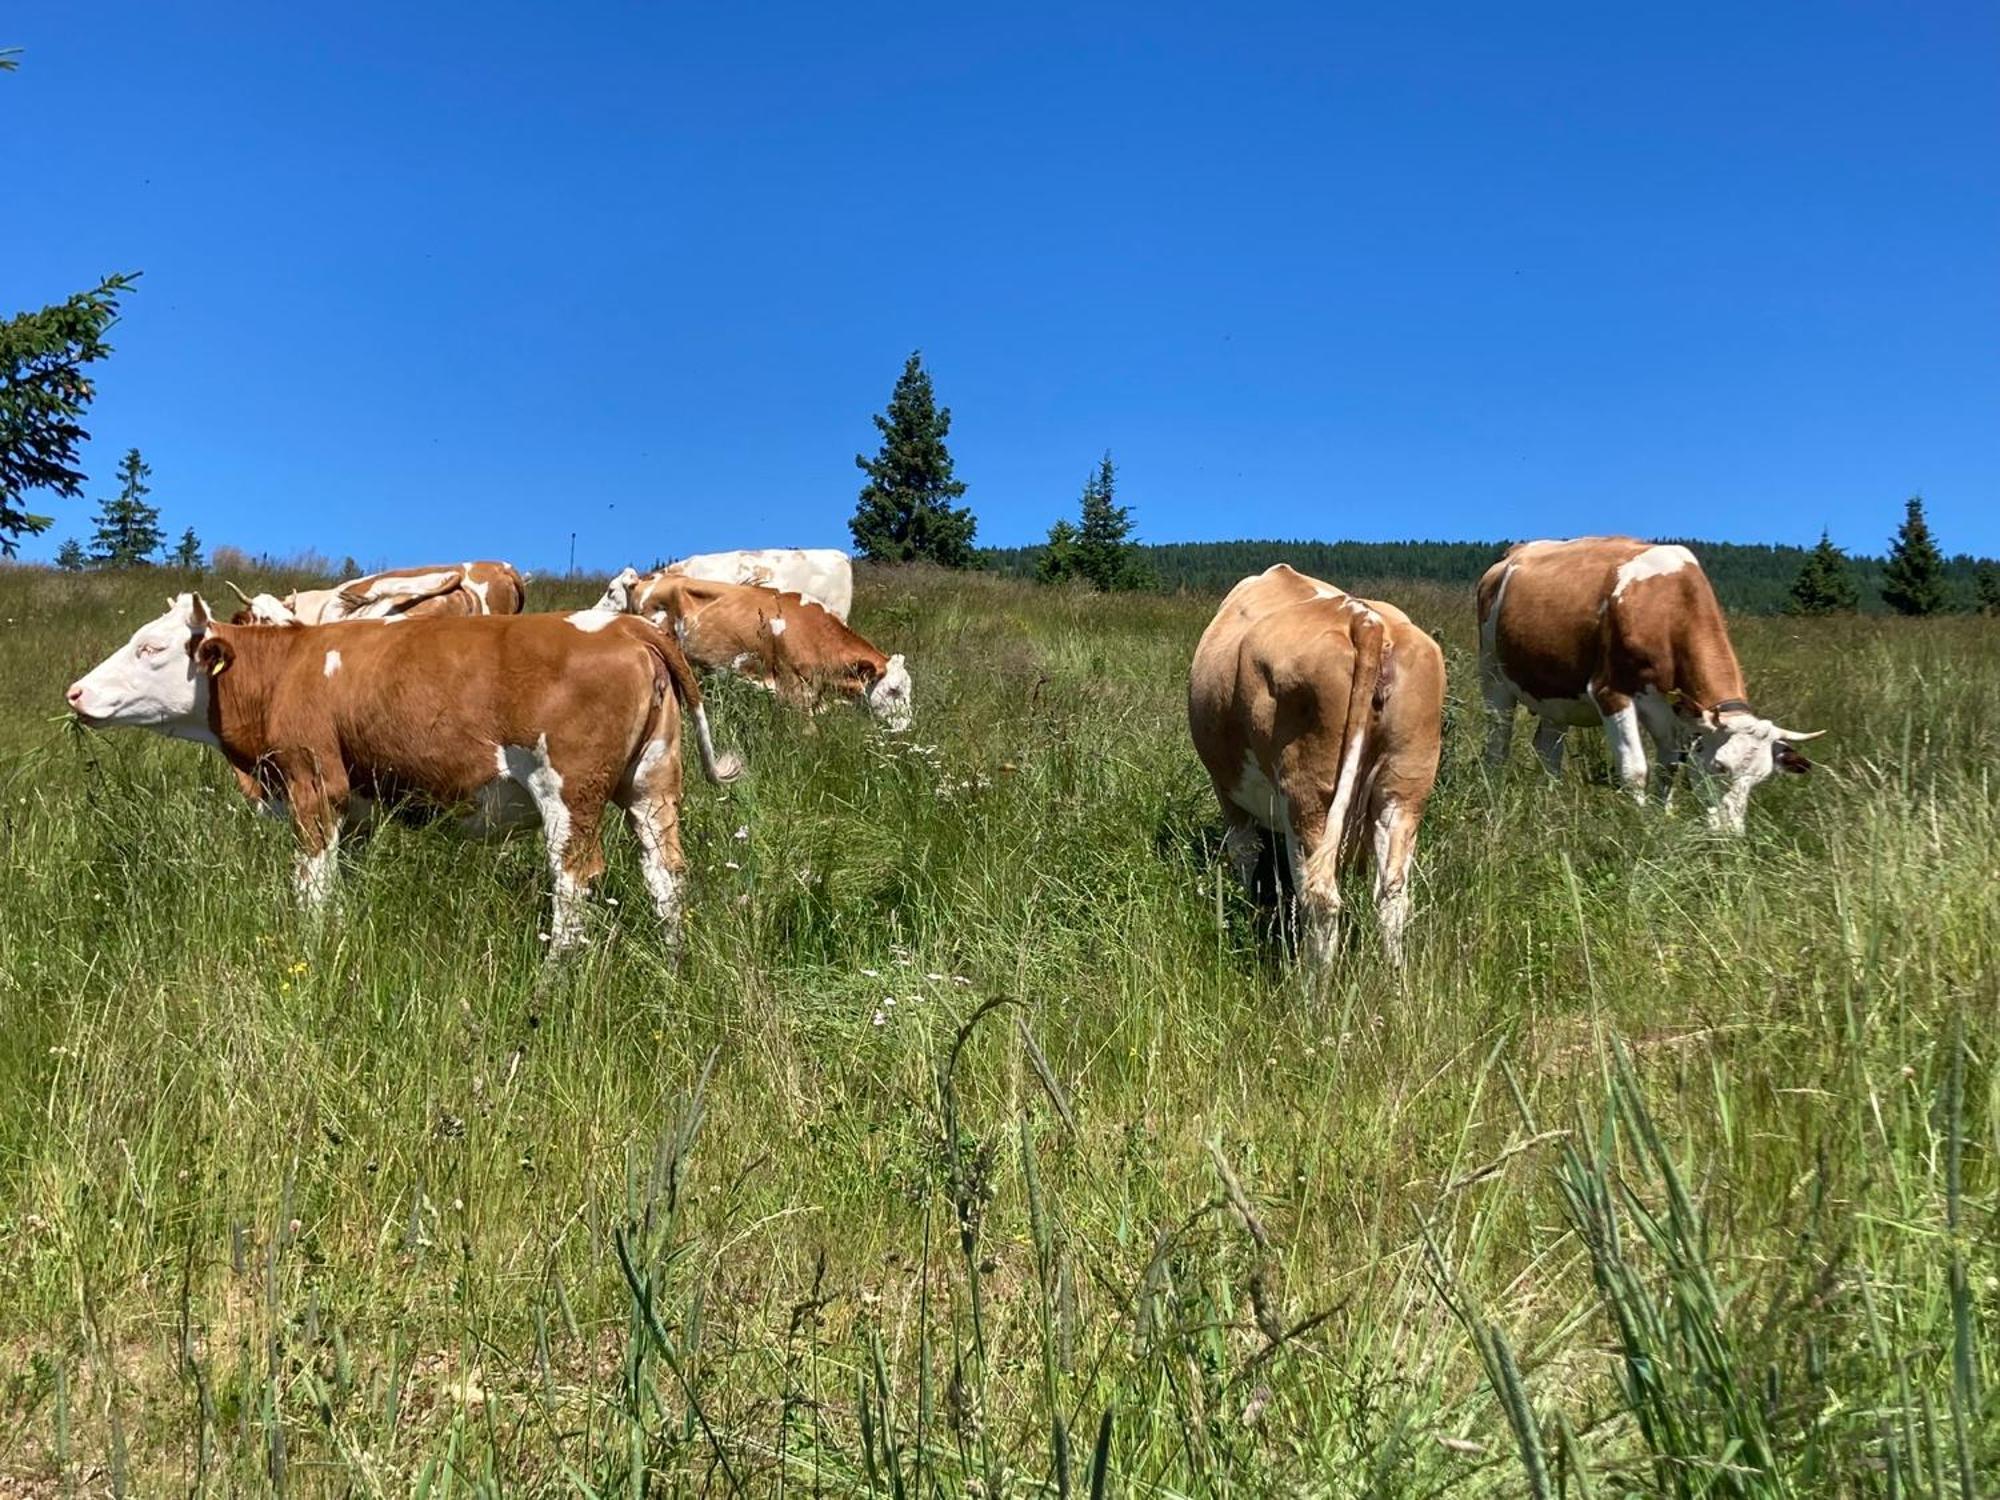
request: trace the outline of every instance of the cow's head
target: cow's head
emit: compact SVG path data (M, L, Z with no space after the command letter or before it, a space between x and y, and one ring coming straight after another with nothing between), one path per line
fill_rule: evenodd
M281 600L267 593L260 593L255 596L247 595L232 582L225 580L226 584L242 603L243 607L229 621L233 624L297 625L303 623L295 612L294 606L296 595Z
M208 712L211 675L227 660L212 650L208 661L198 659L212 624L211 612L200 596L189 592L170 599L166 614L140 627L125 645L69 687L65 699L79 720L90 727L147 727L178 737L209 741Z
M866 704L871 714L891 732L905 732L913 724L914 712L911 678L903 656L898 654L890 657L878 673L870 663L863 663L861 669Z
M1802 732L1786 729L1745 709L1711 710L1702 715L1691 758L1697 769L1723 781L1721 792L1708 814L1712 827L1739 834L1745 827L1748 799L1754 788L1778 772L1805 774L1812 764L1796 747L1797 743L1816 738L1825 731Z
M640 575L628 565L610 580L606 590L594 607L598 609L620 612L630 612L635 591Z

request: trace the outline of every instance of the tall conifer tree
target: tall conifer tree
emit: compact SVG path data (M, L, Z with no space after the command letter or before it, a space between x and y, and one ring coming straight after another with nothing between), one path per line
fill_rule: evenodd
M1137 545L1131 539L1130 507L1115 503L1116 472L1108 450L1083 490L1074 550L1074 571L1102 592L1146 588L1151 576L1141 562Z
M1906 503L1906 518L1892 541L1890 556L1884 571L1882 598L1894 611L1909 616L1924 616L1941 612L1946 606L1945 564L1928 527L1921 497L1911 497Z
M151 489L145 482L152 472L136 448L129 449L119 467L120 494L101 503L91 553L93 563L100 567L129 567L148 564L165 540L159 526L159 510L144 501Z
M1797 615L1823 615L1852 612L1858 608L1859 592L1844 552L1830 542L1830 535L1824 529L1819 543L1806 557L1790 589L1785 612Z
M890 562L927 561L956 569L971 566L976 521L970 509L951 505L968 487L954 478L952 460L945 443L951 421L950 409L937 406L930 375L923 369L920 352L912 352L896 385L887 411L872 418L883 439L875 458L856 455L856 465L868 475L849 526L857 551L870 560Z

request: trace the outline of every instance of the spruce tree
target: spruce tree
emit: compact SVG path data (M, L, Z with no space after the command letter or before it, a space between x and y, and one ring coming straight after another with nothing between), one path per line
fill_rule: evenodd
M185 529L182 537L168 559L171 566L189 571L198 571L203 567L199 540L191 526Z
M26 492L43 488L70 500L79 497L85 476L78 466L77 445L89 436L80 423L96 391L86 367L112 353L104 337L116 319L121 296L133 286L132 276L108 276L96 288L40 310L0 320L0 555L14 555L18 536L38 534L52 525L52 517L30 513L21 502Z
M1813 616L1854 612L1859 606L1859 593L1844 552L1830 542L1830 536L1824 529L1819 543L1806 557L1791 587L1785 610L1789 614Z
M74 537L63 541L56 554L55 563L60 570L73 572L80 571L86 566L87 557L80 543Z
M976 521L970 509L951 505L968 487L954 478L952 460L944 441L950 427L951 411L936 404L930 375L923 369L920 351L911 353L894 389L888 409L872 418L883 439L873 460L857 454L856 463L868 476L849 526L856 548L864 558L888 562L926 561L961 570L972 565Z
M1975 577L1976 598L1979 612L1991 616L2000 616L2000 568L1988 562L1980 566Z
M1139 560L1138 545L1131 541L1130 507L1118 505L1115 500L1115 468L1108 450L1095 473L1087 481L1081 498L1081 516L1074 547L1074 571L1100 591L1130 590L1149 586L1150 576Z
M1908 616L1928 616L1946 608L1945 564L1928 527L1921 497L1912 497L1906 503L1906 518L1892 542L1881 591L1884 601L1894 610Z
M144 502L151 489L145 482L152 472L136 448L129 449L119 468L120 494L101 503L90 557L98 567L128 567L148 564L164 540L158 524L158 509Z
M1045 549L1036 564L1036 581L1047 584L1062 584L1077 577L1076 555L1077 527L1066 519L1059 519L1049 530Z

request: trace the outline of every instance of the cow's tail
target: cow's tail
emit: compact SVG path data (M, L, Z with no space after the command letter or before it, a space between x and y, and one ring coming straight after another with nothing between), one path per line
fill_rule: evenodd
M1367 743L1388 684L1388 625L1381 615L1358 599L1351 599L1348 607L1354 614L1349 634L1354 648L1354 669L1343 730L1339 767L1333 796L1328 810L1327 839L1330 848L1344 847L1363 781Z
M693 723L703 774L711 783L726 784L739 778L746 768L742 758L734 752L717 753L705 709L700 685L681 647L667 632L649 624L647 630L648 644L667 674L674 694Z

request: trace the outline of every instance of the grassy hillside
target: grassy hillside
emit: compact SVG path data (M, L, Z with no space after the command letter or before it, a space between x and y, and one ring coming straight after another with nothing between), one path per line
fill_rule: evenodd
M1280 560L1349 588L1349 580L1383 580L1391 590L1418 583L1455 585L1469 593L1479 577L1506 549L1506 542L1321 542L1276 540L1148 544L1139 553L1164 589L1220 595L1237 581ZM1781 612L1809 549L1789 546L1708 542L1695 539L1661 538L1684 543L1697 553L1724 606L1732 611L1771 614ZM1947 559L1947 577L1952 609L1972 609L1976 598L1976 572L1993 561L1962 555ZM982 549L981 565L1008 577L1033 578L1042 547ZM1886 613L1880 597L1885 558L1865 555L1849 559L1865 613Z
M1620 800L1590 739L1564 782L1545 784L1523 743L1497 783L1481 774L1465 590L1413 584L1395 596L1445 639L1453 676L1445 769L1423 831L1408 971L1384 967L1364 907L1332 972L1300 974L1218 870L1216 812L1182 723L1184 667L1210 605L1189 597L1092 598L984 577L866 577L855 622L916 672L916 732L888 740L851 712L805 722L735 683L713 688L718 735L753 767L732 791L692 783L684 809L693 880L685 956L661 947L622 828L587 955L546 968L544 863L533 841L486 848L397 827L345 852L340 910L316 925L290 905L286 830L249 812L211 751L64 727L61 687L159 609L172 579L0 573L0 1492L401 1494L1086 1494L1101 1467L1105 1494L1969 1496L2000 1488L1995 1352L2000 1044L2000 627L1986 620L1738 622L1754 699L1787 723L1828 728L1813 775L1763 789L1741 842ZM530 587L536 609L593 599L581 583Z

